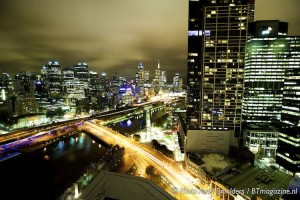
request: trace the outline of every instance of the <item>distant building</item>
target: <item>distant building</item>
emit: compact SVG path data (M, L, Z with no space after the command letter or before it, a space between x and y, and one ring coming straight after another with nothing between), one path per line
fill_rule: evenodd
M13 89L13 84L12 80L9 75L10 74L4 73L0 76L0 97L2 101L3 101L7 100L9 96L13 93L14 87Z
M89 76L88 65L87 63L77 63L77 64L73 66L74 70L74 76L75 80L76 78L80 81L83 82L84 88L85 89L89 88L88 87L88 80Z
M19 95L12 99L13 109L13 116L16 117L30 114L34 114L38 113L38 107L39 107L35 97L33 94L21 94L23 95Z
M136 74L135 84L138 86L144 86L145 80L145 74L144 67L142 62L140 62L138 66L138 70Z
M48 65L42 67L41 72L44 79L44 82L46 86L48 94L48 98L62 98L62 71L60 63L57 61L52 61L48 62Z
M31 72L23 72L16 74L13 81L14 89L15 93L20 94L18 93L22 93L25 94L25 93L29 94L29 93L33 94L35 91L35 86L36 76L31 74Z
M144 71L144 74L145 84L150 84L150 72L148 71Z
M161 81L161 73L160 62L158 61L157 69L155 71L155 78L153 80L153 84L155 85L159 85Z
M89 74L89 83L88 81L89 95L90 97L94 97L98 94L100 94L101 90L100 82L100 78L98 73L93 71L90 71Z
M173 77L173 85L174 87L178 87L179 85L179 79L180 81L179 73L175 73L175 75Z

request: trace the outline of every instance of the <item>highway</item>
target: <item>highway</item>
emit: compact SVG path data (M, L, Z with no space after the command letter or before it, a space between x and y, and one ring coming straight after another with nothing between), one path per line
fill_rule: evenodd
M95 124L91 122L85 122L81 128L90 133L94 135L104 141L111 144L118 144L121 146L125 147L125 152L131 155L135 155L136 162L145 164L154 166L160 174L164 176L168 180L172 183L173 191L166 191L168 192L177 199L183 199L185 200L200 199L202 200L211 199L209 195L203 194L196 188L194 184L189 181L186 176L181 173L181 169L174 163L172 163L171 159L167 158L161 154L149 148L142 144L136 142L108 128L101 126ZM193 192L194 190L194 194L189 194L188 195L189 191ZM185 192L179 192L181 191L187 191Z

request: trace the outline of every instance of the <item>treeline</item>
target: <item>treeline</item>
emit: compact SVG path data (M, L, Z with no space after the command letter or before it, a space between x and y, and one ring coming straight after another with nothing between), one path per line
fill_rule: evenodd
M164 154L164 155L168 157L173 158L173 152L166 147L168 146L159 143L156 139L153 139L151 142L151 144L152 148L159 151Z

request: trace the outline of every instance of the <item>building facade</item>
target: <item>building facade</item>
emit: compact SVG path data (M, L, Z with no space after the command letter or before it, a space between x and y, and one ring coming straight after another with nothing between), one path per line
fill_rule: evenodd
M240 129L243 89L243 84L245 49L247 38L248 23L253 21L254 13L254 1L248 0L233 0L229 1L225 0L205 0L201 1L189 0L189 7L188 36L188 44L187 83L188 87L187 110L187 117L186 122L189 129L226 129L239 131Z
M295 68L299 68L299 55L300 49L298 37L287 36L288 28L288 24L277 20L265 20L261 21L256 21L251 28L250 33L252 35L247 42L245 65L244 88L244 96L243 101L242 116L244 133L247 137L246 144L252 151L258 153L262 156L268 156L275 157L277 148L278 131L276 131L280 126L281 113L282 107L283 88L284 84L286 70Z
M284 84L283 95L282 111L281 120L281 127L279 130L278 150L277 153L276 161L279 166L291 174L295 175L300 176L300 68L299 69L291 69L286 71L286 76ZM298 61L298 66L300 67L300 65Z
M274 125L278 124L280 120L282 100L282 91L284 80L284 74L285 70L295 66L287 62L289 54L295 50L294 48L290 48L290 44L296 42L292 39L287 37L287 23L278 21L271 21L256 21L254 25L254 31L253 29L254 36L249 39L247 45L245 63L244 91L243 106L243 122L248 125Z

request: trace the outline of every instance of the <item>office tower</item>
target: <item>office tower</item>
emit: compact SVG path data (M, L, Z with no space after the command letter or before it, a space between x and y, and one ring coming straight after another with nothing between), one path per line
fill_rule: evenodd
M136 74L136 77L135 82L136 86L143 86L145 82L145 74L144 67L142 62L140 62L138 66L138 70Z
M278 136L278 131L275 130L279 125L282 107L282 90L284 83L285 73L286 69L299 68L300 54L299 38L287 36L288 28L288 24L277 20L264 20L262 21L256 21L251 28L250 33L254 37L250 37L247 43L245 65L244 88L244 93L242 113L243 127L245 131L246 143L250 150L254 152L260 151L259 155L276 156Z
M36 79L35 75L32 75L31 72L21 72L15 75L13 83L14 87L14 91L17 93L25 94L26 92L27 94L29 93L33 94L35 91L35 83Z
M63 89L66 99L66 105L69 106L74 106L75 104L75 100L77 100L73 98L74 84L74 68L72 67L64 67L63 70Z
M91 97L95 97L98 93L99 95L101 91L100 84L100 79L98 73L93 71L90 71L89 74L89 96Z
M165 71L161 71L161 77L160 78L159 85L163 87L164 86L167 84L167 72Z
M84 89L88 90L88 80L89 76L88 67L87 63L79 63L75 65L74 66L74 76L75 80L77 78L83 85Z
M6 99L7 101L8 96L12 94L14 89L13 86L12 81L8 73L2 73L2 76L0 76L0 90L1 94L0 95L1 100L5 101Z
M247 45L245 63L244 88L243 109L242 113L244 125L276 125L280 121L280 117L282 100L282 90L284 79L284 70L293 67L287 63L288 55L293 51L289 46L290 39L287 39L286 35L288 30L288 24L284 22L267 20L265 21L256 21L254 25L254 36L249 39Z
M57 98L61 96L62 92L62 71L60 63L57 61L50 61L47 66L43 66L42 69L43 74L45 72L43 75L45 79L45 82L47 86L48 96L48 98Z
M153 80L153 84L155 85L159 85L161 79L161 75L160 62L158 61L157 69L155 71L155 78Z
M253 21L254 11L254 0L203 0L201 1L189 0L188 37L188 47L187 80L188 89L187 106L187 117L186 122L189 129L221 129L236 130L238 133L240 128L242 99L243 93L243 84L245 49L247 38L248 23Z
M178 87L179 85L179 79L180 81L179 73L175 73L175 75L173 77L173 86Z
M104 92L109 93L110 91L110 82L109 78L106 73L102 73L100 77L100 82L101 92Z
M87 63L79 63L75 65L74 66L74 77L79 79L80 80L85 81L83 82L88 82L89 73L88 72L88 67Z
M283 93L282 107L281 118L281 127L279 130L279 137L277 154L276 161L278 165L282 168L286 170L291 174L300 176L300 63L298 59L297 63L299 67L298 69L292 69L286 70L286 74L284 82ZM298 41L293 45L300 45L300 37L298 37Z
M150 82L149 83L150 79L150 72L148 71L144 71L144 74L145 84L149 84Z

